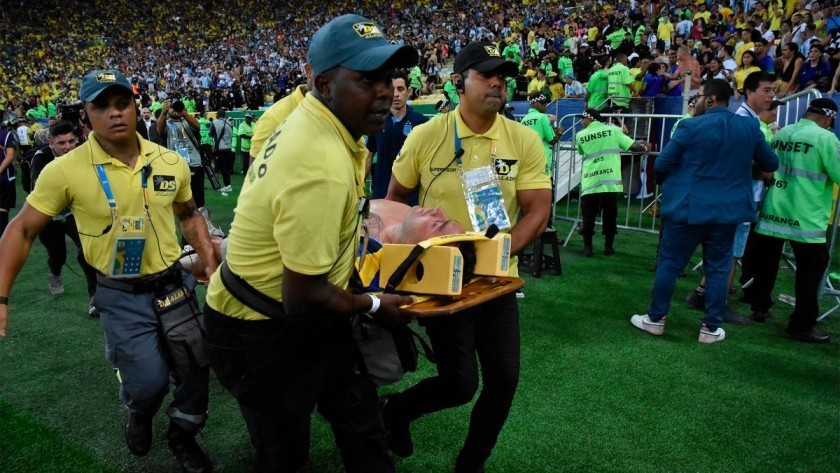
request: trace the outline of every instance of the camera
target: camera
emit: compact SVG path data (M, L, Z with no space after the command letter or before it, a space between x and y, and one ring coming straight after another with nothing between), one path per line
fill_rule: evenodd
M80 121L81 117L80 113L83 107L80 102L73 104L60 104L57 111L61 116L63 120L68 121L71 123L76 124Z

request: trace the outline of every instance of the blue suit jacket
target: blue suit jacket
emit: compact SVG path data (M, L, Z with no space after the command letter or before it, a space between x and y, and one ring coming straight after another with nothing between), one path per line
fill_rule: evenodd
M753 199L751 163L755 161L761 169L771 173L779 167L778 158L766 142L755 118L738 116L732 113L725 107L715 107L700 116L681 121L671 139L655 162L655 169L658 180L663 181L660 211L663 221L687 224L738 223L755 221L755 211Z

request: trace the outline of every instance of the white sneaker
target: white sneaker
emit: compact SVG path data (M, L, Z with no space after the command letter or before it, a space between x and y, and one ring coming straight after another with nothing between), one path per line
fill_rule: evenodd
M516 299L524 299L525 297L525 295L523 291L521 290L517 290L516 293Z
M698 341L705 344L710 344L722 341L725 339L725 331L720 327L714 331L710 331L706 325L707 324L702 324L700 329Z
M647 314L641 315L638 314L631 317L631 324L637 328L653 335L661 336L664 332L665 324L665 316L660 321L656 322L652 321Z
M49 290L52 295L59 295L64 293L64 288L62 279L60 275L55 275L49 272Z
M220 191L224 193L225 192L232 192L232 187L230 184L219 189Z
M224 232L219 228L213 225L211 221L211 215L209 210L205 207L201 207L197 210L204 218L208 227L208 231L211 236L218 236L224 239L225 235Z

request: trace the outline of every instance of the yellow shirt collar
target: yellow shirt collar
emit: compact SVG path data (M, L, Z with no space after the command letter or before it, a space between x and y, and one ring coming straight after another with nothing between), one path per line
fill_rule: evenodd
M140 145L140 154L134 169L135 172L139 171L146 162L151 162L158 157L169 150L144 139L139 134L135 134ZM91 147L90 161L92 165L111 164L119 166L125 166L125 164L117 159L109 155L101 146L96 138L96 134L92 131L88 136L87 144Z
M454 112L458 135L459 139L463 139L475 136L484 137L491 139L499 139L501 128L500 124L501 116L497 114L494 122L490 129L482 134L478 134L472 131L463 120L460 113L460 106L457 106Z
M360 153L362 150L366 150L364 136L357 140L355 140L344 125L323 103L311 94L307 94L304 98L300 105L314 114L325 118L336 130L342 138L348 149L354 154Z

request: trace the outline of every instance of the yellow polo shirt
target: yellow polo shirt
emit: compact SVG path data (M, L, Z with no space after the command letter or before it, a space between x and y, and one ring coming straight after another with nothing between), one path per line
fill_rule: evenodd
M345 289L352 273L358 222L359 199L364 196L364 165L368 153L363 140L354 140L341 122L315 97L307 95L295 112L286 119L268 140L263 151L250 168L238 201L228 241L226 261L232 271L267 296L282 302L283 267L305 275L326 275L330 283ZM210 307L231 317L248 320L264 320L264 316L246 307L226 290L220 278L220 272L216 272L209 281L206 301Z
M107 154L98 143L95 132L91 132L87 142L47 165L40 175L33 191L27 198L27 203L40 212L54 217L69 206L75 218L86 260L99 272L108 273L117 238L123 236L136 236L127 233L138 219L142 222L140 232L146 241L141 262L140 276L149 275L165 270L180 258L181 249L175 230L175 218L172 207L173 203L189 201L192 197L190 186L190 171L185 161L176 153L137 136L141 148L140 155L133 169ZM95 168L99 163L103 166L117 206L117 220L113 222L108 201ZM144 199L148 201L151 224L145 214L141 170L148 161L152 171L147 183ZM110 223L112 227L106 234L99 236ZM123 219L130 219L123 226Z
M280 100L267 109L256 122L251 140L251 146L249 152L251 156L257 157L266 140L270 137L280 123L288 117L291 113L303 100L305 95L303 91L305 85L300 85L288 96Z
M463 171L489 165L495 169L500 185L509 219L515 225L521 209L517 197L517 191L541 189L549 189L551 185L549 176L545 173L546 158L540 137L532 129L498 115L490 130L482 134L475 134L462 120L459 109L433 118L427 123L415 128L408 137L393 165L392 173L400 184L410 189L420 185L419 200L425 208L441 207L449 218L455 220L466 229L472 228L456 163L452 162L455 152L455 127L465 152L462 157ZM491 159L491 146L496 144L496 157ZM512 274L516 275L516 264L511 264Z
M673 23L669 21L668 23L663 22L658 24L657 31L657 36L660 41L666 41L671 42L671 37L673 33L675 28Z

